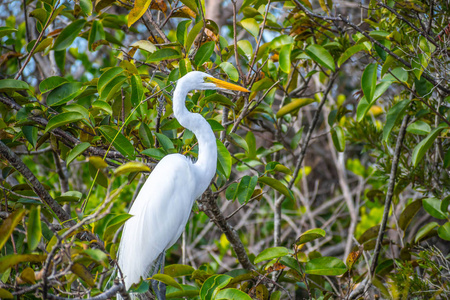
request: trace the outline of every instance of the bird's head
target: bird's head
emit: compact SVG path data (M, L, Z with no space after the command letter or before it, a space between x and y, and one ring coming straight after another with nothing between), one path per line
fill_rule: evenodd
M188 73L179 80L180 84L182 80L183 85L189 86L191 90L220 90L218 89L225 90L233 90L245 92L250 92L250 91L238 85L233 84L216 78L206 73L198 71L193 71Z

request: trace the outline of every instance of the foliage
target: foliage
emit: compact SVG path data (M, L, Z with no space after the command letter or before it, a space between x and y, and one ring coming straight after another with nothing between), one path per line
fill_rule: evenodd
M0 18L0 141L1 195L0 210L0 298L47 296L76 297L124 295L115 265L122 226L130 216L126 212L147 175L160 159L169 153L182 153L194 159L199 155L195 137L172 117L171 96L177 80L192 70L205 71L221 79L236 82L252 91L225 96L213 91L193 92L185 102L188 109L204 116L216 133L218 149L217 173L213 183L196 206L185 233L183 247L177 244L168 253L166 271L151 278L167 284L167 298L211 299L375 298L450 297L448 252L450 239L449 182L450 153L448 135L450 126L449 23L450 6L442 1L371 1L356 9L337 5L331 1L263 1L223 2L225 21L208 19L205 8L222 2L187 0L89 1L33 0L0 5L8 16ZM146 293L150 285L145 281L128 292Z

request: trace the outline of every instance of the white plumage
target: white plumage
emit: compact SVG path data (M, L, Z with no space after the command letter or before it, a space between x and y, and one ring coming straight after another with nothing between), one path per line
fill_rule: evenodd
M197 137L199 149L198 160L194 163L189 159L180 154L170 154L163 158L152 171L139 193L129 212L133 216L125 224L119 249L119 257L118 264L122 272L127 290L133 284L139 282L141 278L147 278L149 272L159 255L174 244L182 233L189 218L193 203L208 187L216 171L217 149L215 136L208 122L199 114L190 113L185 106L185 100L189 91L196 89L200 90L213 89L227 89L248 91L244 88L217 79L205 73L196 71L189 73L179 80L173 96L173 108L175 116L182 126L192 131Z

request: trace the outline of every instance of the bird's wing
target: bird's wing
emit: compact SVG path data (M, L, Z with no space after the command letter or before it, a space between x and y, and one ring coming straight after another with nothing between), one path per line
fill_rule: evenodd
M133 216L125 224L119 251L119 265L125 278L126 287L130 288L131 284L139 282L141 277L146 277L155 260L161 252L173 245L178 239L183 231L188 220L194 200L195 181L192 170L192 161L179 154L172 154L163 158L151 173L138 195L129 213Z

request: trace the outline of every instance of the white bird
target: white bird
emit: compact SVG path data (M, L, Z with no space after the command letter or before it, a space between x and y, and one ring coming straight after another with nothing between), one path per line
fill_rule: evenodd
M192 90L212 90L223 89L250 92L245 88L217 79L203 72L193 71L178 80L173 96L173 111L176 118L182 126L194 133L198 141L198 158L196 162L180 154L171 154L164 157L153 170L140 191L129 212L133 216L125 223L119 248L119 255L118 264L123 276L126 288L129 289L132 284L139 283L141 278L146 279L152 269L155 274L164 261L164 254L178 239L184 230L194 202L208 187L216 172L217 154L216 138L208 122L199 114L190 112L186 109L185 102L188 93ZM159 293L159 287L152 284L159 299L165 299L165 292Z

